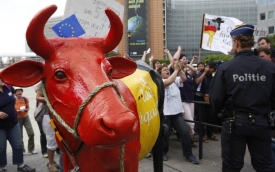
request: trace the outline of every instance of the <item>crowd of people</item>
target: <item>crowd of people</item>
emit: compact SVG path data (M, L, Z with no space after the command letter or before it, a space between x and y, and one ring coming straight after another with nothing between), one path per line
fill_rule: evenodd
M163 49L170 61L168 65L162 63L152 55L149 58L150 67L156 71L162 78L165 90L164 108L163 141L163 161L168 161L169 141L171 133L175 131L182 146L182 153L186 160L194 164L199 164L199 160L192 154L192 148L196 148L194 135L198 133L198 129L193 122L185 122L185 120L191 121L198 120L201 116L203 122L214 124L223 125L222 138L223 171L240 171L243 165L243 156L245 149L243 145L248 144L251 154L253 167L258 170L263 167L267 169L273 169L274 160L271 161L271 146L259 149L259 144L271 145L271 139L267 141L269 128L265 119L257 117L270 112L273 108L274 104L270 106L275 98L269 97L275 93L271 88L274 86L275 78L266 78L271 75L267 72L275 73L275 68L272 62L275 62L275 50L271 48L269 39L265 37L259 39L257 51L253 52L249 43L251 35L240 35L244 33L233 30L231 35L233 39L233 49L236 54L234 60L227 62L220 66L213 62L204 63L198 61L196 69L192 64L198 59L195 55L189 63L186 55L182 53L182 47L178 46L176 53L172 56L168 49ZM0 79L0 172L7 172L6 166L7 164L6 149L8 140L12 148L13 164L18 166L17 170L21 172L32 172L36 169L24 163L24 154L37 154L34 143L34 133L28 113L29 109L29 99L23 96L23 88L12 88L14 87L3 83ZM54 132L49 123L50 118L48 109L43 116L43 121L37 121L40 133L41 152L44 158L48 158L47 168L51 172L63 171L62 165L60 165L54 161L54 155L58 148L57 145ZM258 143L250 144L251 135L247 136L251 132L251 128L244 128L247 132L245 136L239 133L234 133L235 141L231 135L231 120L226 120L220 121L217 117L217 113L223 112L223 108L227 108L228 113L234 112L233 120L237 120L243 127L248 124L246 120L239 120L238 116L247 117L253 116L256 120L256 125L259 120L264 124L267 134L260 136L252 141L259 141ZM246 85L242 85L242 78L238 76L244 73L255 72L254 67L258 68L260 64L266 65L268 69L255 71L264 73L259 79L263 81L270 79L265 88L270 86L270 90L264 90L262 83L258 85L263 91L255 101L253 101L237 96L246 93L244 89L254 88L255 91L257 84L246 83ZM219 140L212 127L207 126L202 128L203 138L203 142L206 143ZM47 108L40 83L37 88L36 93L37 106L41 103ZM23 126L28 136L28 144L26 150L23 140ZM242 56L252 57L252 61L256 64L249 66L242 65L249 62ZM253 150L255 148L265 152L264 156L265 161L260 161L261 157L261 152ZM194 101L206 102L210 102L209 105L204 105L194 104ZM258 111L252 106L260 104L265 108ZM231 97L234 97L234 108L228 106ZM235 146L227 143L228 137L235 142ZM145 50L141 60L146 61L146 57L148 53ZM236 148L237 142L242 148ZM236 154L231 156L232 151ZM231 69L236 69L236 73ZM249 81L254 81L254 79L249 79ZM230 119L227 115L225 119ZM230 131L227 125L230 125ZM252 74L248 77L252 78ZM244 139L241 143L240 139ZM260 139L265 140L261 142Z
M31 155L39 153L35 149L34 133L31 121L28 113L30 108L29 103L29 99L23 95L23 88L18 87L14 87L4 83L0 80L0 172L7 172L6 166L7 164L7 157L6 153L7 143L8 140L12 148L13 164L18 165L17 172L34 172L35 168L31 167L24 163L24 155ZM48 109L47 111L43 111L42 121L37 121L38 127L40 131L40 138L41 152L43 157L48 159L47 167L49 172L63 172L63 167L55 162L54 159L55 152L60 153L56 143L55 134L49 123L50 118ZM41 88L41 82L36 89L37 108L40 103L47 109ZM28 141L27 152L25 149L25 145L23 141L23 127L24 127L28 136Z
M197 147L194 144L194 136L198 131L194 123L184 121L184 119L188 121L198 121L200 116L202 117L202 121L210 124L223 125L225 119L220 116L218 118L218 113L221 113L222 109L215 109L215 103L210 103L212 97L208 95L211 89L213 95L220 88L214 87L211 83L219 67L220 63L210 62L206 63L202 62L197 62L197 68L195 69L192 64L197 59L195 55L189 64L186 55L181 53L182 49L180 45L173 57L167 48L163 50L169 58L170 64L162 64L160 60L154 58L153 54L149 58L149 63L151 68L157 71L160 75L162 77L165 89L164 114L164 135L163 160L166 161L168 160L167 154L169 149L169 139L174 127L182 144L183 157L184 155L187 160L195 164L200 162L193 156L191 147ZM275 49L271 48L270 40L266 37L262 37L258 39L258 48L253 50L254 42L251 43L252 46L247 46L247 40L252 40L254 36L246 35L240 38L240 43L238 49L239 50L233 49L236 54L243 51L247 51L257 59L254 60L262 62L261 58L267 61L273 66L272 62L275 63ZM230 171L231 168L234 171L240 171L243 166L243 155L239 153L246 150L236 150L236 155L240 156L234 159L239 162L233 163L228 159L231 149L228 148L228 138L226 142L222 132L222 139L223 171ZM275 141L273 141L272 146L273 160L271 161L269 156L271 152L270 146L265 149L261 149L259 145L255 144L253 146L258 149L267 152L269 149L269 153L264 156L268 161L262 162L258 162L261 156L259 152L251 150L252 162L253 166L258 172L261 164L269 171L275 166ZM202 141L207 144L209 140L216 141L220 140L213 132L220 132L216 128L205 126L202 129L203 136ZM194 105L193 101L210 102L209 105L196 104ZM145 61L147 53L145 50L141 60ZM269 112L274 109L266 102L265 106L269 106ZM236 35L232 34L234 42L235 36L239 37L240 33L238 31ZM271 145L271 139L269 138L265 143ZM226 96L225 100L219 99L219 103L228 100ZM243 63L251 64L245 58ZM245 105L249 106L250 101L248 99ZM241 43L245 45L245 48L240 48ZM240 136L244 139L250 138L247 136ZM247 28L243 28L245 34L247 32ZM218 98L223 94L215 94ZM222 77L221 82L226 82ZM226 92L226 89L224 94L231 94ZM248 146L253 145L248 142ZM255 66L251 65L249 66L252 68ZM273 72L271 68L269 72ZM253 107L246 107L253 109ZM269 127L267 129L271 131ZM186 137L188 135L191 137Z

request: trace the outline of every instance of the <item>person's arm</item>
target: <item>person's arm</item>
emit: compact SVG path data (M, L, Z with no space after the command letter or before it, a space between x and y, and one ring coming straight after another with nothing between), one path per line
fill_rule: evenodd
M178 49L176 53L174 54L173 59L177 59L179 59L182 49L182 47L180 46L178 46ZM171 65L170 63L168 66L169 70L171 67L174 67L174 60L173 60Z
M164 51L168 56L170 63L168 66L174 64L173 63L173 57L168 49L164 49ZM168 68L169 68L170 67L168 67Z
M155 70L153 64L154 57L152 53L151 56L149 58L149 63L151 68Z
M186 81L187 79L186 75L184 70L181 69L179 72L180 82L182 83Z
M195 76L197 74L197 70L198 69L194 68L192 64L187 64L187 67L190 69L189 72L188 72L191 77Z
M36 94L36 98L37 102L43 102L44 104L45 100L44 96L42 92L43 91L38 90L37 90Z
M180 69L180 66L177 64L175 64L174 67L174 72L168 77L169 78L164 81L164 86L165 88L172 84L175 80L177 76Z
M206 74L209 70L209 69L208 65L207 67L205 67L204 71L201 75L201 76L198 77L195 81L195 82L198 86L203 80Z
M146 60L147 51L144 51L143 54L142 58L140 59L145 62Z
M178 50L177 51L174 55L173 58L179 59L182 49L182 46L178 46Z
M197 56L193 56L192 60L191 60L190 64L191 66L196 59L197 61Z

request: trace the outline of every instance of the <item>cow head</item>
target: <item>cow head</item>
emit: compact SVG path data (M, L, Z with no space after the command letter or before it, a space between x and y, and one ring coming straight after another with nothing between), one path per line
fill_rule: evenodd
M34 18L33 18L28 27L26 34L27 42L29 46L33 51L44 59L46 63L41 63L27 60L16 63L8 67L1 72L0 77L5 82L12 85L25 87L30 86L42 80L44 81L47 94L51 105L66 123L69 127L73 128L77 113L81 105L94 90L98 86L111 82L115 79L121 78L131 74L136 70L136 63L121 57L115 57L107 59L104 55L116 47L122 38L123 30L123 26L119 17L110 9L105 10L106 14L109 18L111 27L109 32L106 37L100 38L96 37L86 38L62 38L46 39L43 32L45 24L57 8L54 4L40 11ZM80 120L77 129L80 139L88 145L99 146L116 146L137 138L139 130L138 120L134 113L129 109L114 87L107 87L97 92L84 108L80 116Z

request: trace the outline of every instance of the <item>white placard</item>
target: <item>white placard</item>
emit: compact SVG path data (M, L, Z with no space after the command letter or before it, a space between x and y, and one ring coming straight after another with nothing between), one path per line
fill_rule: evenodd
M118 14L121 19L122 20L123 20L124 8L124 6L114 0L67 0L66 6L63 18L64 19L68 17L73 14L75 14L81 26L82 26L86 33L80 37L101 37L106 36L109 30L109 26L110 24L108 18L105 13L105 9L108 7L112 9Z
M254 25L254 42L258 42L258 39L261 37L266 37L268 34L268 27L266 26Z

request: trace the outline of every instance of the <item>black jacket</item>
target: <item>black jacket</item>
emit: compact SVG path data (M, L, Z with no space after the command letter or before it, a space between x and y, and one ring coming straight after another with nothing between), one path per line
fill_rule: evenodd
M260 58L254 55L253 51L247 50L239 51L232 60L220 65L210 85L209 92L210 102L214 109L217 114L224 108L228 106L228 102L231 98L233 101L233 110L238 111L261 115L268 113L275 109L275 65L271 62Z

